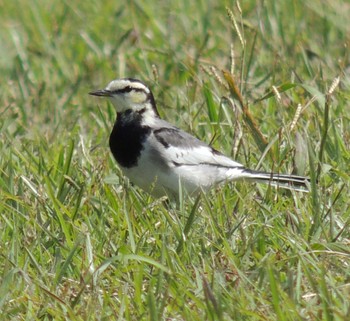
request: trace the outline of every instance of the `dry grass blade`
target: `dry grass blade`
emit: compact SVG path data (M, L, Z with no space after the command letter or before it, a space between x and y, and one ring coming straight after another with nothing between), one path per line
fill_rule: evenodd
M235 99L239 102L244 115L244 119L248 125L251 131L255 141L257 144L261 152L265 150L268 144L267 140L265 138L262 133L259 129L256 121L250 112L248 106L244 103L242 95L231 74L227 71L223 69L223 74L226 81L229 87L230 92Z
M323 130L320 148L319 155L319 162L317 170L317 177L319 177L321 173L325 147L326 141L328 136L329 124L329 116L331 104L331 98L340 81L340 77L336 77L333 81L331 85L329 90L327 91L326 96L324 112L323 126Z

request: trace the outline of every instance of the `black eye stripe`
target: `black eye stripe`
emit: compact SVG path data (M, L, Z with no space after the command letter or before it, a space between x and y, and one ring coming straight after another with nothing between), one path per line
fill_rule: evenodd
M111 91L112 94L116 94L127 93L133 91L138 92L142 92L146 94L147 96L148 94L148 93L145 89L141 88L136 88L131 86L127 86L125 87L120 89L114 90Z

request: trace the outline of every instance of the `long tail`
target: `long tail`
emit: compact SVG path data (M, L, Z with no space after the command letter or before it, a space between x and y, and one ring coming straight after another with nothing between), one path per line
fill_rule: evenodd
M310 180L309 178L295 175L281 174L262 172L249 169L244 169L242 177L244 179L269 184L273 186L277 186L283 188L288 189L305 192L309 192L309 184Z

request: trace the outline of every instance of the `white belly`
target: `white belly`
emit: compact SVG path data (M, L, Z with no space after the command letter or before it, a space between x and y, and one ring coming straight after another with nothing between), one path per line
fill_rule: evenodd
M129 178L131 182L153 195L157 197L166 195L174 197L178 197L180 188L187 193L194 194L202 190L206 191L215 185L230 180L230 176L235 174L230 172L236 169L225 168L208 165L184 166L174 167L166 169L158 167L157 164L150 162L144 162L143 165L131 168L123 168L124 175ZM241 170L237 169L237 174Z

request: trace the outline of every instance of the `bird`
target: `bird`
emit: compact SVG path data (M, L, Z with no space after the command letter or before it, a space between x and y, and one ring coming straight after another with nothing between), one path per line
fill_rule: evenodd
M89 92L90 95L108 98L116 110L116 120L109 138L110 149L123 174L134 184L155 197L166 196L170 198L178 198L181 190L190 195L195 195L202 191L206 192L215 186L227 182L241 180L266 183L271 185L298 191L307 192L309 179L301 176L266 172L250 169L226 156L209 145L161 118L158 112L155 99L152 92L148 86L140 80L132 78L122 78L110 81L105 88Z

